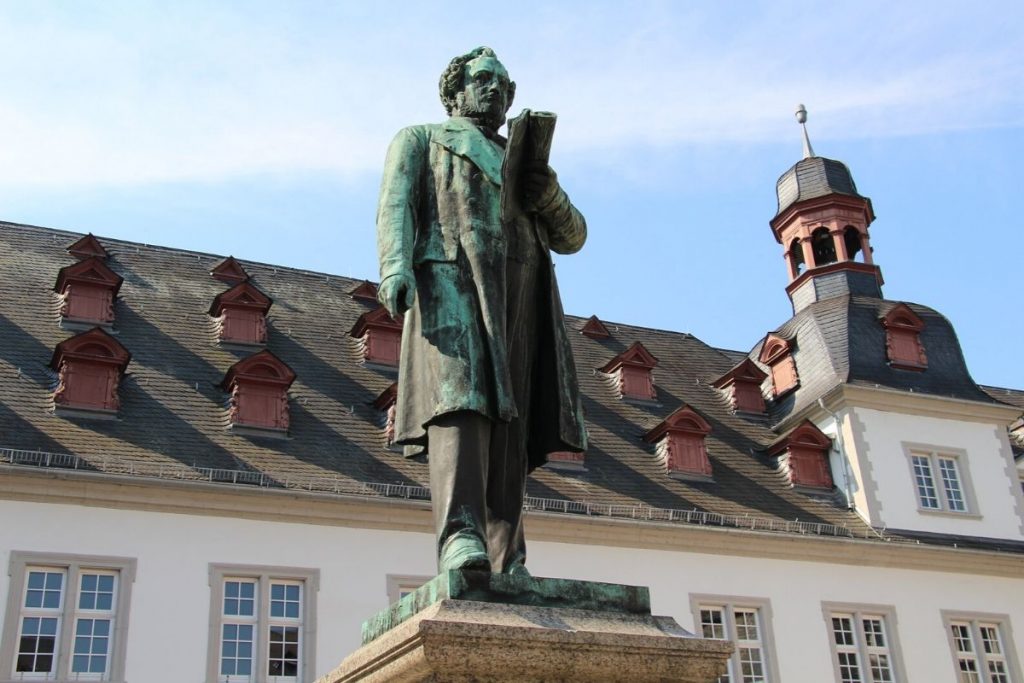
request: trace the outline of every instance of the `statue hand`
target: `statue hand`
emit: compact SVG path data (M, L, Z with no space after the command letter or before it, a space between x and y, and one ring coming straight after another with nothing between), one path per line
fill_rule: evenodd
M377 296L378 300L394 319L412 307L416 293L415 279L411 273L397 273L386 278L379 285Z
M534 162L525 167L523 174L523 203L526 210L532 212L542 211L556 198L559 188L556 173L546 163Z

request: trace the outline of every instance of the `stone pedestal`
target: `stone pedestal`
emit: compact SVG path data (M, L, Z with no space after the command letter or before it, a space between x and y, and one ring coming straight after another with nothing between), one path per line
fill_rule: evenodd
M364 645L317 683L380 682L479 682L602 681L711 683L723 672L733 647L729 642L695 638L669 617L651 616L646 588L549 579L518 578L474 572L452 572L438 577L364 625ZM570 595L587 608L566 605Z

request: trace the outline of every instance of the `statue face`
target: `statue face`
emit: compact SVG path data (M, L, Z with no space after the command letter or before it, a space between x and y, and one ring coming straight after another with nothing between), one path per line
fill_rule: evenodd
M511 84L505 67L495 57L488 55L482 55L467 63L465 67L463 91L457 95L458 113L479 120L495 129L503 123L510 101L510 92Z

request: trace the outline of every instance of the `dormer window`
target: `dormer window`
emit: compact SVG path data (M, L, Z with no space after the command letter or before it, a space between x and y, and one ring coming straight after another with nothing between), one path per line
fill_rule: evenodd
M382 414L383 418L384 433L386 446L390 447L394 444L395 420L397 401L397 391L398 387L397 382L393 383L378 396L373 403L374 408Z
M886 348L887 358L891 367L906 370L921 371L927 369L927 359L924 348L920 339L920 334L925 326L923 320L919 317L905 304L900 303L892 309L880 320L886 331Z
M384 308L380 307L366 313L359 317L350 334L358 340L361 353L365 362L393 366L398 366L401 343L402 325L401 317L397 320L393 319Z
M768 454L776 458L781 469L787 472L792 485L818 489L831 490L833 486L829 463L829 452L831 448L831 440L810 421L805 421L768 450Z
M364 279L356 288L348 293L354 299L369 304L375 305L378 303L377 296L378 289L376 285Z
M733 412L752 414L765 414L765 403L761 390L761 386L768 375L749 359L745 359L711 385L727 394Z
M585 472L585 454L581 452L563 451L553 452L548 454L547 459L546 467L550 469L568 471Z
M657 396L653 380L652 371L659 361L639 342L635 343L604 366L599 370L610 375L614 380L620 397L626 399L632 399L644 401L654 401Z
M232 286L236 285L249 279L249 275L240 264L233 256L229 256L213 266L210 273L213 278Z
M593 339L605 339L610 337L611 335L604 323L594 314L585 323L581 330L583 335Z
M685 478L711 478L712 470L706 449L705 438L712 430L707 421L688 406L684 405L670 415L661 423L645 435L644 440L657 444L657 455L669 474Z
M115 417L120 405L118 390L120 380L131 357L130 353L115 339L99 327L66 340L57 346L50 365L58 374L58 386L54 394L55 413L60 414L76 414L100 417Z
M774 334L769 334L762 347L758 360L769 367L772 380L773 396L777 398L796 388L800 384L795 363L791 353L792 342Z
M214 300L209 312L214 318L217 324L218 339L224 343L246 345L261 345L266 342L267 334L266 315L273 301L249 282L242 282L217 296Z
M60 311L63 325L69 327L92 327L98 325L110 325L114 320L114 301L124 279L108 268L101 258L94 256L60 270L54 289L61 297Z
M293 370L269 351L264 350L240 361L230 368L220 386L230 393L229 418L231 428L243 432L251 430L259 433L285 435L289 427L288 390L296 376Z

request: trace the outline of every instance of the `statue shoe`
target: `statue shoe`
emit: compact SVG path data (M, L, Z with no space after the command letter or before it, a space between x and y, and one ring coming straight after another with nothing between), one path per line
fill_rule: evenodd
M452 570L465 569L484 571L491 571L490 560L483 542L475 536L467 535L459 535L451 538L446 542L439 563L439 568L441 573Z

